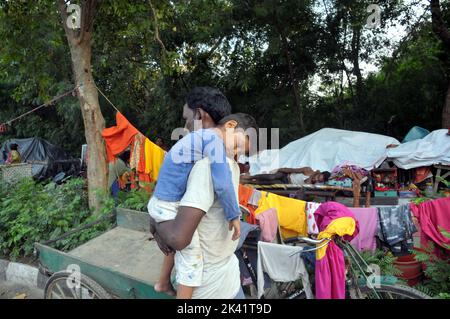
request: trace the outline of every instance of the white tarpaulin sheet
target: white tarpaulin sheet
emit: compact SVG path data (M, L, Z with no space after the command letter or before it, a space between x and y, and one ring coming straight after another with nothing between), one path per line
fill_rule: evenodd
M369 170L380 165L387 158L387 151L386 146L390 144L401 144L396 138L375 134L327 128L325 128L316 132L294 141L280 149L272 150L266 150L249 158L250 170L251 175L266 173L279 168L289 168L310 167L315 170L326 171L330 171L336 166L340 164L354 164Z
M432 132L426 136L424 138L407 142L395 148L389 149L387 154L389 158L393 160L394 164L398 167L404 169L409 169L424 166L428 166L436 164L450 165L450 137L446 129L440 129Z

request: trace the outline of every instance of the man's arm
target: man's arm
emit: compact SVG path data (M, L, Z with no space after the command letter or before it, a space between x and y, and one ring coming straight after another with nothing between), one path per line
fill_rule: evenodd
M278 169L278 172L286 173L291 174L291 173L298 174L303 174L309 176L310 176L315 173L315 171L309 167L304 167L300 168L282 168Z
M155 235L155 239L163 252L166 253L164 250L164 245L168 246L173 249L180 251L189 245L192 239L192 237L200 222L205 213L204 211L193 207L181 206L178 211L176 218L173 220L159 223L155 223L151 218L151 225L152 231L156 232ZM163 243L159 242L160 239Z

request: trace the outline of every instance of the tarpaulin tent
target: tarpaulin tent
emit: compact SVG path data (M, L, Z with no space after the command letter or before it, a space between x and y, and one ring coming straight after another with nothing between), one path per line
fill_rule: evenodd
M325 171L330 171L336 166L343 163L354 164L368 170L378 167L387 158L387 145L392 144L400 145L400 143L397 139L387 136L362 132L350 131L329 128L325 128L316 132L294 141L280 149L266 150L249 158L250 168L250 174L254 175L271 171L280 168L289 168L310 167L316 170Z
M440 129L432 132L423 138L404 143L394 148L389 149L387 153L388 157L393 160L394 164L398 167L404 169L410 169L425 166L430 166L435 164L450 165L450 137L447 129Z
M23 163L32 163L32 174L35 179L42 180L52 177L59 173L63 172L69 174L73 174L78 172L80 165L80 160L74 158L61 148L52 144L45 140L40 138L28 138L24 139L12 139L5 141L0 149L0 165L3 165L7 159L10 145L14 143L18 145L18 149Z

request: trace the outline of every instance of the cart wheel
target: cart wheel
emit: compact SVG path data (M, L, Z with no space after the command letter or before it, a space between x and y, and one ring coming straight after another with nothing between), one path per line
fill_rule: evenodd
M61 272L54 273L46 283L44 294L45 299L112 299L111 295L97 283L86 275L80 274L80 284L77 288L75 284L71 285L73 273L66 271L59 271Z

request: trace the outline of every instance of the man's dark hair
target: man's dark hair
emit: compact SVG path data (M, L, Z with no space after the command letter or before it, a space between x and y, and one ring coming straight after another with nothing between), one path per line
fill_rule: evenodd
M227 122L233 120L237 122L237 124L236 128L240 128L244 130L244 131L250 128L254 128L257 132L258 130L258 126L256 120L251 116L245 113L237 113L226 116L219 121L218 125L223 125Z
M322 172L322 173L324 180L324 182L327 182L329 179L331 175L331 173L327 171L326 171Z
M10 149L11 150L16 150L17 152L18 148L18 144L14 143L12 143L12 145L11 143L9 147Z
M209 114L212 119L216 124L224 117L231 114L231 106L227 99L223 93L217 89L210 87L196 87L189 92L186 98L186 102L188 107L193 110L200 108Z

